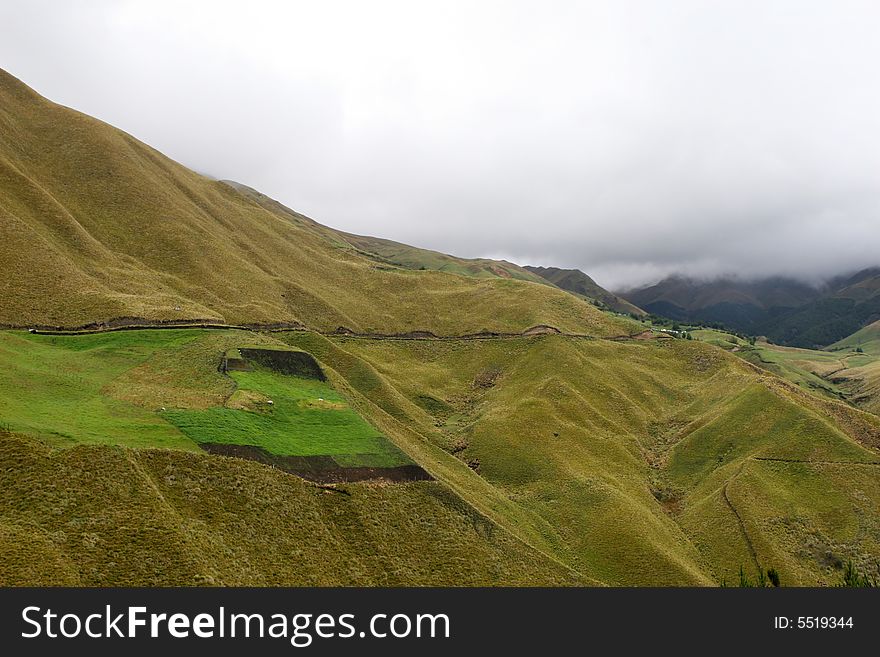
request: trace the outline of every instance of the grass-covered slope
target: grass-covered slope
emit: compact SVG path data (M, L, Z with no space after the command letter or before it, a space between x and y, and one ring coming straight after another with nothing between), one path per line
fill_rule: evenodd
M178 451L82 445L56 452L33 440L4 434L0 439L0 585L76 585L80 586L135 585L327 586L342 585L558 585L584 583L583 579L544 557L485 520L438 483L422 482L394 485L346 484L343 492L331 492L280 471L253 462Z
M209 318L233 323L296 322L324 331L343 326L359 332L401 332L424 329L441 335L469 333L484 330L518 332L537 324L548 324L567 331L604 335L627 333L628 326L560 290L533 282L496 278L481 279L434 271L417 271L382 264L308 222L262 204L224 183L204 178L117 129L45 99L5 72L0 71L0 297L0 324L21 326L39 324L72 326L121 317L160 319Z
M237 445L256 448L274 456L328 457L341 467L394 467L413 463L353 409L317 369L321 378L283 371L257 354L310 356L301 352L292 352L268 337L253 336L245 331L167 330L142 330L71 336L48 336L0 331L0 415L4 429L36 436L49 445L62 446L84 443L197 450L197 446ZM245 371L217 371L230 345L236 345L235 354L249 354L253 363L241 358ZM254 341L259 347L244 347Z
M82 443L121 444L133 447L165 447L195 451L198 447L181 432L158 416L156 412L162 405L197 404L212 396L220 403L233 389L219 378L215 364L210 368L208 360L196 361L194 347L199 336L197 331L149 331L70 337L33 336L25 332L0 332L0 427L38 437L52 445L65 446ZM177 376L181 366L156 373L156 377L139 375L158 354L177 354L209 367L204 373L194 372L191 379ZM201 379L218 384L214 396ZM174 383L160 391L163 380ZM199 390L190 396L184 390Z
M226 444L255 446L277 456L331 456L342 466L361 465L391 467L411 462L376 430L363 420L328 383L300 377L286 376L264 370L246 372L230 372L237 388L223 406L204 409L171 409L161 412L162 416L198 444Z
M51 572L23 570L35 582L131 583L218 581L230 583L543 583L565 581L638 585L711 584L734 579L739 568L776 567L787 584L831 583L839 578L837 566L851 559L870 572L880 558L876 527L880 499L871 484L880 460L880 418L813 396L698 340L610 341L557 335L479 340L407 340L328 336L302 331L266 333L174 329L63 336L0 332L0 420L5 430L32 438L2 436L5 496L0 504L1 533L10 546L4 565L7 579L29 550L56 564ZM329 457L342 466L392 467L414 461L434 482L338 484L348 493L320 492L277 468L199 453L199 444L256 446L279 458ZM321 542L298 542L308 564L270 566L291 543L288 532L334 536L326 550L367 553L363 572L321 571ZM284 354L314 355L324 379L266 368ZM100 565L110 552L124 563L150 549L161 567ZM471 559L474 553L494 566L469 565L460 576L435 560ZM266 535L267 548L256 548L246 537ZM427 534L440 541L420 557ZM255 353L270 353L276 358L244 360ZM221 361L242 368L220 371ZM379 561L399 565L382 572Z
M735 353L743 359L823 397L844 401L875 414L880 413L880 328L876 323L823 350L778 346L759 339L755 343L722 331L702 329L690 331L692 337Z
M350 390L360 410L436 476L450 482L459 494L510 530L580 572L612 584L702 584L734 579L739 568L777 567L789 585L827 583L839 580L835 565L850 558L873 569L880 558L876 509L880 502L875 488L847 489L846 476L871 477L879 460L880 420L834 402L824 402L699 341L608 342L552 336L494 341L490 343L383 341L289 333L285 339L314 353ZM781 472L778 489L767 484L759 500L748 494L744 476L787 467L806 469L807 476ZM842 502L833 518L824 511L829 490ZM840 531L840 522L856 531Z

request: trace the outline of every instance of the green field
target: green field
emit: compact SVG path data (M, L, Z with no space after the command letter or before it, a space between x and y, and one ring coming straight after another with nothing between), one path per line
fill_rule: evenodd
M19 332L0 332L0 424L8 430L37 436L49 444L61 446L79 443L117 444L138 447L152 446L194 450L196 445L172 425L151 410L106 393L108 388L128 371L146 362L160 350L176 350L198 338L198 333L191 331L140 331L136 333L119 333L73 337L35 336Z
M252 371L217 372L225 345L251 338L241 331L169 330L146 330L75 336L43 336L17 332L0 332L0 389L8 392L0 397L0 421L6 430L37 436L49 445L66 446L81 443L196 450L199 443L225 443L261 447L271 454L304 456L329 455L341 466L391 467L412 462L359 415L328 382L283 374L258 366ZM213 348L213 358L203 356ZM170 375L174 384L164 385Z
M341 466L390 467L412 463L405 455L358 415L328 383L302 377L282 375L263 369L251 372L229 372L236 385L236 391L229 400L235 405L237 396L243 399L242 408L212 408L199 410L171 409L160 414L196 443L221 443L258 446L275 455L330 455Z

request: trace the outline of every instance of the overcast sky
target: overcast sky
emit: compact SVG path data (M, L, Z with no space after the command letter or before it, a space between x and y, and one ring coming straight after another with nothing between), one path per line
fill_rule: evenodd
M0 65L45 96L110 122L200 172L244 182L327 225L467 256L505 257L516 262L581 268L610 288L650 282L672 271L704 276L735 272L746 276L789 274L811 279L880 262L880 3L841 0L498 2L355 2L29 1L0 0Z

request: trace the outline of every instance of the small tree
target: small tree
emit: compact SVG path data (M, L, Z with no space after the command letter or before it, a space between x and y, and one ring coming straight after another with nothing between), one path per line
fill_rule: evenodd
M742 566L740 566L739 573L739 586L746 588L759 588L780 587L780 579L778 571L774 568L770 568L765 572L762 568L758 568L756 581L753 581L746 575Z
M845 587L871 588L879 586L877 580L873 577L859 571L851 560L845 565L842 582L838 586Z

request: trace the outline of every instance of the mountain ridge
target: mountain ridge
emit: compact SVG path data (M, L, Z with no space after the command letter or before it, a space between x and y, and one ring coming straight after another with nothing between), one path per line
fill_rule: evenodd
M445 336L487 331L518 332L541 323L569 331L603 335L626 333L628 325L555 288L532 280L458 275L439 271L417 271L380 262L360 252L334 230L241 191L231 185L200 176L112 126L45 99L5 71L0 76L0 275L0 292L6 301L0 309L0 324L72 326L127 316L163 321L198 318L233 324L295 322L324 331L344 327L359 332L393 333L422 330Z

